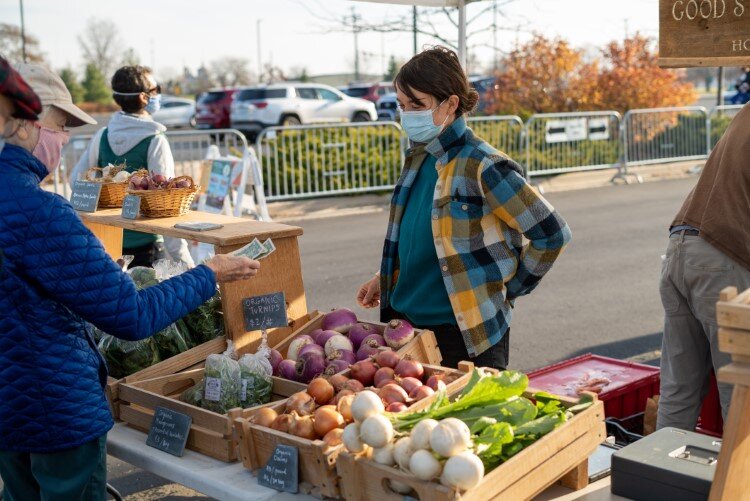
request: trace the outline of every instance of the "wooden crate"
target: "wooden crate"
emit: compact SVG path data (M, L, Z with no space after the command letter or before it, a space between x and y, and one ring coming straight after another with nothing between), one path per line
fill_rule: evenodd
M438 347L436 338L434 332L427 330L415 329L415 338L397 352L402 355L408 355L424 364L427 364L439 366L442 360L442 356ZM293 332L274 347L286 358L286 354L289 346L292 340L299 335L308 334L317 329L321 328L324 314L318 311L312 312L310 321L303 325L298 329ZM386 324L375 322L361 321L361 323L369 324L377 329L378 333L382 334Z
M119 386L123 383L130 383L175 374L182 371L199 368L203 366L208 355L223 353L227 348L227 341L225 335L204 343L124 378L120 379L109 378L105 390L114 418L120 420L120 405ZM305 314L291 322L290 327L277 329L287 333L299 328L310 321L315 311L310 314ZM240 356L246 353L254 353L260 343L259 339L236 350ZM268 332L276 332L276 328Z
M602 402L596 400L594 404L487 474L478 486L461 494L436 482L420 481L413 476L394 468L378 464L368 459L343 451L338 456L336 464L341 483L342 494L347 500L366 501L404 500L404 496L393 491L389 486L389 480L399 481L412 487L418 499L425 501L482 500L498 499L517 500L531 499L556 482L563 480L564 485L578 489L587 485L586 465L588 456L593 453L606 436L604 421L604 410ZM561 398L566 407L576 405L576 400ZM526 392L525 396L532 397L532 392Z
M299 475L301 491L319 497L340 497L339 475L335 468L336 459L342 450L341 446L329 449L325 448L322 440L307 440L292 435L254 424L246 416L235 419L235 428L238 436L240 456L244 466L255 473L258 469L263 468L271 457L276 446L280 444L292 446L298 449L300 469ZM458 370L425 364L425 372L429 375L441 372L458 376L448 387L448 392L452 394L467 384L474 366L467 362L462 362ZM409 408L413 410L424 407L432 399L426 399ZM275 410L283 410L286 402L280 402L274 405ZM248 412L251 416L253 411Z
M147 432L150 427L156 407L164 407L188 415L193 419L187 443L187 448L227 462L237 461L237 442L234 435L234 419L252 415L254 408L243 409L239 408L230 410L227 414L221 414L197 407L179 400L180 393L201 382L204 377L204 369L200 368L184 372L135 382L121 384L119 388L120 402L120 418L134 428ZM306 385L274 377L272 401L283 401L292 394L305 390Z

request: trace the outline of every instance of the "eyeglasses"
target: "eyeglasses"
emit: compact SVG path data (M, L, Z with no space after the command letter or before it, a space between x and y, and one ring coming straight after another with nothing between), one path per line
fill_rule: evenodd
M162 90L160 84L157 84L154 88L147 90L146 93L150 95L157 94L161 94L162 92Z

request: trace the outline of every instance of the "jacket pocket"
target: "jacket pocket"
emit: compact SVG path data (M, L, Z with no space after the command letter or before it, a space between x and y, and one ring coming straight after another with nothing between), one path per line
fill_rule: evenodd
M483 233L481 221L484 215L484 210L482 205L449 199L443 202L438 208L439 212L442 235L453 240L472 240L481 239Z

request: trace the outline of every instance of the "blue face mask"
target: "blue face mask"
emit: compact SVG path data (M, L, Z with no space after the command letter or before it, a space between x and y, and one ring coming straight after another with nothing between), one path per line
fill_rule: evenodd
M429 110L415 111L401 111L401 124L407 135L411 141L419 143L428 143L438 136L443 130L444 124L448 117L447 116L441 125L435 125L433 119L433 113L446 101L443 101L433 109Z
M148 97L150 98L145 108L145 111L152 115L158 111L161 107L161 94L157 94L157 95Z

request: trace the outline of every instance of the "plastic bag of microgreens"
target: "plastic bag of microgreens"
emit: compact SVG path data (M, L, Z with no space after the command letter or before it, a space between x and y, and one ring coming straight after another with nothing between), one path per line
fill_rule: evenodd
M272 367L269 359L270 349L264 335L261 345L255 354L246 354L241 357L239 361L241 373L241 380L240 401L243 408L246 408L263 404L270 402L272 390Z
M158 348L161 358L165 360L186 351L194 345L188 331L185 327L183 323L179 321L158 332L154 335L154 339ZM164 259L154 262L153 269L157 283L163 281L187 271L187 266L183 263L179 263Z
M180 396L180 400L184 402L194 406L201 407L203 398L204 388L204 381L201 382L189 388L183 392Z
M241 373L233 343L228 340L228 348L223 354L212 354L207 357L205 367L204 390L202 404L203 408L222 414L233 408L240 407Z
M161 361L159 351L153 338L148 338L136 341L126 341L107 334L103 334L99 343L98 347L104 358L107 364L110 375L115 378L122 378L149 367Z

